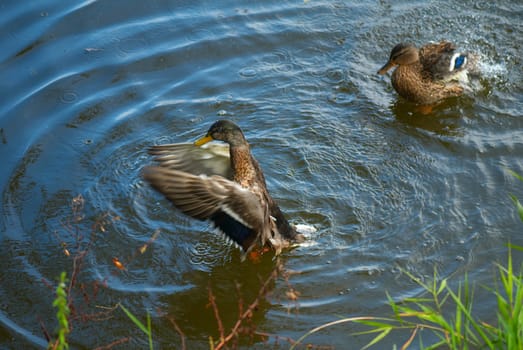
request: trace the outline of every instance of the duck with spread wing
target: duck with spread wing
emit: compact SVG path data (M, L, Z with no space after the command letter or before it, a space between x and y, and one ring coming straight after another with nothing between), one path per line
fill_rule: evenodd
M205 136L199 139L193 144L173 144L152 146L149 153L154 155L158 165L146 167L143 173L144 178L157 190L173 203L175 207L187 215L200 220L210 220L216 228L238 245L247 253L255 247L272 247L278 255L284 247L289 247L292 243L304 241L303 235L297 232L295 227L288 222L277 204L268 192L264 175L258 163L251 153L249 145L240 127L228 120L220 120L212 124ZM209 142L214 140L223 141L228 145L228 150L213 144Z

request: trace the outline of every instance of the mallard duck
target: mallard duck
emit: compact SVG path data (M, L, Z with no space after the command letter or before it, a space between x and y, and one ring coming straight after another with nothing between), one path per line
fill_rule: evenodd
M461 95L464 90L460 83L467 77L467 72L475 64L476 56L468 53L457 52L454 44L444 41L425 45L418 50L413 44L401 43L395 46L392 50L388 62L377 73L383 75L392 68L397 66L391 77L392 85L399 95L415 103L426 105L435 103L443 99Z
M267 190L265 179L259 164L250 152L250 147L240 127L228 120L219 120L210 127L207 134L192 144L175 144L152 146L149 153L154 156L159 165L145 168L143 176L152 186L166 197L182 212L196 219L212 221L215 227L240 247L244 252L243 257L255 247L272 247L278 255L284 247L288 247L294 242L303 242L303 236L297 232L294 226L289 224L278 206ZM229 147L207 147L212 140L224 141Z

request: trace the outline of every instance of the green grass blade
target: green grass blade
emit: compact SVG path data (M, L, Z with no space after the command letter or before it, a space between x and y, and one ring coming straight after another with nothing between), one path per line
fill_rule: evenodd
M436 343L426 347L422 347L422 349L427 350L434 350L444 348L445 345L449 345L448 344L445 340L442 340Z
M150 332L141 321L136 318L130 311L121 304L119 304L120 308L122 309L135 325L139 328L146 334L149 336L150 336Z
M363 320L369 320L394 321L387 318L375 317L353 317L341 319L323 324L315 328L308 331L292 344L289 350L293 350L305 339L311 335L323 329L336 325L351 322L360 322Z
M454 330L457 334L458 336L457 338L453 336L452 337L454 343L461 343L461 338L460 340L459 335L463 334L466 338L466 331L464 335L463 331L463 313L460 308L456 303L455 315ZM458 298L462 299L461 288L461 283L458 288Z
M523 251L523 246L516 245L511 243L509 243L508 246L510 249L515 249L519 251Z
M447 279L443 279L441 282L436 294L437 295L439 295L447 286Z
M363 350L367 349L370 347L374 345L380 341L390 333L390 332L393 328L391 327L389 328L383 329L383 331L379 334L372 340L366 345L361 349Z
M494 347L491 340L483 330L471 314L470 310L464 305L459 297L449 288L448 291L451 295L452 299L457 305L463 314L467 319L470 323L470 324L482 339L485 344L488 348L493 349Z
M360 320L354 322L361 324L377 329L389 328L393 326L392 325L388 323L383 322L379 322L371 320Z
M517 173L516 172L509 169L506 170L513 176L523 182L523 176Z
M512 195L510 195L511 198L515 205L519 216L522 221L523 221L523 206L520 202L516 196Z
M147 312L147 328L148 332L147 332L149 343L149 349L152 350L153 350L152 332L151 329L151 319L150 314L151 313Z

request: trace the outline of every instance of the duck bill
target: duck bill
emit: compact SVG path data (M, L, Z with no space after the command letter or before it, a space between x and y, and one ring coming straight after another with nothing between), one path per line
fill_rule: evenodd
M202 137L194 142L194 145L197 146L201 146L213 140L213 139L210 135L206 135Z
M395 66L395 64L391 61L389 60L377 73L381 75L385 75L389 70Z

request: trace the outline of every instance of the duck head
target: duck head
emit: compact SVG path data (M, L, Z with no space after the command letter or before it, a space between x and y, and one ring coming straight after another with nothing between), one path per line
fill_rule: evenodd
M228 120L218 120L210 127L206 135L195 141L194 145L200 146L214 140L217 140L225 142L232 146L237 145L243 144L246 142L242 131L239 126L232 122Z
M413 44L407 43L400 43L395 46L392 50L388 61L378 72L378 74L383 75L387 73L387 71L396 66L401 65L409 65L414 63L419 60L419 55L418 50Z

